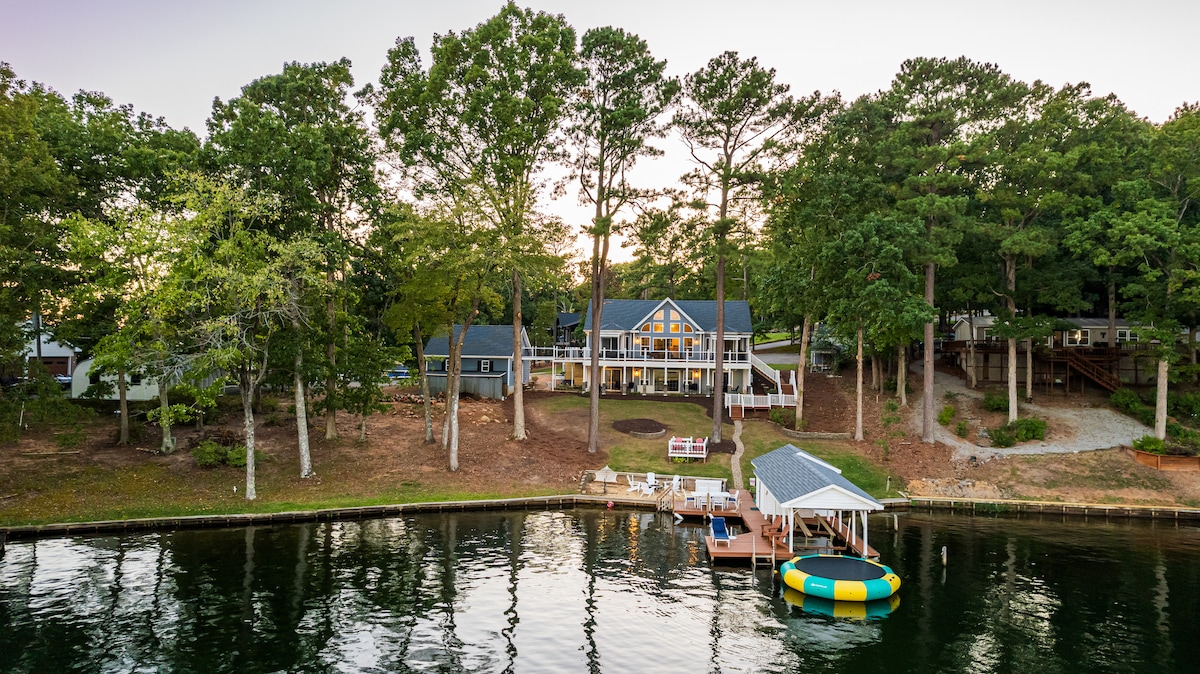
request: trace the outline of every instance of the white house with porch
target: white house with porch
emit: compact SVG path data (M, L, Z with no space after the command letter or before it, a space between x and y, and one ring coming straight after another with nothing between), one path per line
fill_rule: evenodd
M556 381L588 390L592 385L589 368L592 348L598 348L602 372L600 385L605 393L641 393L710 395L719 384L732 393L751 393L752 369L762 369L765 377L778 377L765 363L752 363L753 331L748 303L744 301L725 301L724 343L716 344L716 302L709 300L668 300L605 300L601 326L593 326L590 309L586 311L583 329L587 337L584 347L556 347L551 358ZM724 352L723 373L716 373L715 361L718 347Z
M811 533L804 521L815 521L825 530L846 542L848 551L867 557L876 556L868 541L867 516L870 511L883 510L884 506L841 474L841 470L789 443L751 461L754 470L756 490L755 501L757 507L764 516L783 519L783 531L787 532L787 545L793 552L806 545L796 546L797 527L806 538Z

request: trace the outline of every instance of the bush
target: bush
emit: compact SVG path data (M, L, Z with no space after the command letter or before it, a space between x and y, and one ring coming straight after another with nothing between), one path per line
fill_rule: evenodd
M1036 418L1023 418L1008 425L1014 433L1018 442L1024 442L1032 440L1044 440L1047 427L1047 421Z
M884 380L882 387L885 393L894 393L897 389L898 382L896 377L892 376ZM912 390L910 380L906 378L905 383L905 393L912 393Z
M1140 451L1158 454L1166 454L1166 446L1164 441L1153 436L1147 435L1133 441L1134 448Z
M770 409L769 416L770 421L787 428L795 428L795 408L787 407L776 407Z
M1200 420L1200 391L1180 394L1176 397L1173 413L1176 417L1190 419L1194 421Z
M1155 409L1153 407L1145 406L1141 406L1134 412L1133 416L1139 420L1143 425L1151 427L1155 425L1156 417Z
M956 424L954 430L955 434L959 437L964 438L969 434L969 426L967 420L959 420Z
M1121 388L1114 392L1110 397L1110 403L1120 412L1131 415L1136 415L1137 410L1142 407L1142 403L1136 393L1126 388Z
M956 415L956 409L951 405L945 405L938 415L937 420L939 424L945 426L949 424Z
M992 441L992 446L1004 448L1012 446L1018 442L1026 442L1032 440L1044 440L1047 427L1047 421L1041 419L1033 418L1022 418L998 428L989 430L989 436Z
M226 461L227 455L227 451L225 447L211 440L205 440L192 449L192 455L197 462L197 465L203 468L211 468L222 464Z
M1005 448L1013 446L1015 442L1014 434L1005 426L989 430L989 435L993 447Z
M231 467L244 468L247 462L247 449L245 445L238 444L234 446L227 448L226 455L226 459L225 463ZM260 454L256 453L256 460L260 458Z
M987 410L995 412L1007 412L1009 409L1009 402L1007 394L989 392L984 395L984 405Z

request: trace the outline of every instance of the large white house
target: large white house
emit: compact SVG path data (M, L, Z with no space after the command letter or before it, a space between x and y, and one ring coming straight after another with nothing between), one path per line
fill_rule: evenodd
M749 393L752 380L752 368L765 369L764 376L775 377L772 370L752 356L753 332L748 302L726 300L724 344L716 344L716 302L709 300L668 300L605 300L600 329L594 329L590 309L585 312L584 330L586 342L584 347L555 347L552 361L553 369L560 382L590 390L589 369L592 348L599 348L603 391L610 393L672 393L709 395L716 385L724 385L729 392ZM719 347L724 351L724 373L719 376L715 369L716 351Z

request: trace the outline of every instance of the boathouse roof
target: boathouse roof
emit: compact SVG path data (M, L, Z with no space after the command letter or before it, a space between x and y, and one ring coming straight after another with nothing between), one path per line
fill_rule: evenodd
M782 507L840 510L878 510L884 508L879 502L841 474L841 470L789 443L751 461L759 486L768 490L773 499Z

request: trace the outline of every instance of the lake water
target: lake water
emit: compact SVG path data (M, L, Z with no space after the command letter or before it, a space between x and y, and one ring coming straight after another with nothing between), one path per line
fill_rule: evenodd
M1193 524L976 517L901 513L899 531L891 531L891 515L872 518L871 543L904 580L899 605L889 615L862 620L836 618L802 609L803 595L784 593L770 570L709 567L699 525L677 525L663 514L576 510L522 513L468 513L366 521L12 542L0 562L0 672L690 672L1200 672L1200 528ZM941 546L948 547L948 567L940 563Z

